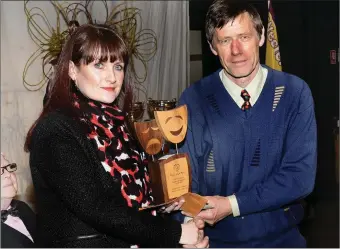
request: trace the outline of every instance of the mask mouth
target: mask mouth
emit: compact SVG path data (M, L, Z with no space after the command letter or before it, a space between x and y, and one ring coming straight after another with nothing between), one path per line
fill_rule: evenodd
M154 152L154 151L158 151L158 152L160 151L162 146L161 142L157 139L153 138L154 139L149 140L146 146L146 151L150 151L150 150Z
M183 126L178 130L174 131L170 131L170 132L173 136L177 136L182 132L183 128Z

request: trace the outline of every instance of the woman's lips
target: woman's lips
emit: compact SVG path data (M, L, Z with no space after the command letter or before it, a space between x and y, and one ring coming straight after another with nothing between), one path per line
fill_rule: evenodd
M100 87L103 89L107 91L113 92L115 88L111 87Z

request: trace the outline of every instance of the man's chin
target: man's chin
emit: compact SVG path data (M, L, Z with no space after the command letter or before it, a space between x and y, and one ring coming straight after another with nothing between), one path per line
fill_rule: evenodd
M250 75L252 73L230 73L230 75L234 78L235 78L239 79L244 78Z
M249 77L247 76L251 75L254 70L255 69L251 69L249 70L235 70L227 71L228 74L234 78L238 78L236 79L242 78Z

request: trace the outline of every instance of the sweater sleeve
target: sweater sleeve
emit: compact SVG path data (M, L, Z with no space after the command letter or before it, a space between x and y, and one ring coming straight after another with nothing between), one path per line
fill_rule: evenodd
M282 206L302 198L309 194L313 190L316 172L317 138L317 134L314 107L312 96L307 84L304 84L295 113L288 125L287 132L285 137L281 164L277 171L272 174L266 181L255 185L250 189L246 191L236 193L236 196L240 211L240 215L245 215L251 213L280 208Z
M181 227L180 223L171 219L166 219L160 216L153 216L148 212L141 211L141 212L127 206L120 193L120 183L115 183L114 189L108 191L98 180L95 176L97 171L95 171L98 167L94 161L87 155L86 151L79 140L74 137L71 133L54 124L54 127L41 127L36 129L36 139L32 142L30 163L32 167L36 167L43 179L54 192L65 206L80 219L99 231L117 238L120 238L133 244L147 245L153 247L177 247L181 234Z

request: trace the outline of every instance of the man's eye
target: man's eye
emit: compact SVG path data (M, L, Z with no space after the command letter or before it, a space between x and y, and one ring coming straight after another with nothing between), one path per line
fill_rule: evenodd
M241 35L241 40L244 41L245 41L249 40L250 36L246 35L242 36Z
M224 39L220 41L220 43L225 44L226 44L230 43L231 39Z

